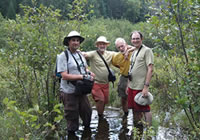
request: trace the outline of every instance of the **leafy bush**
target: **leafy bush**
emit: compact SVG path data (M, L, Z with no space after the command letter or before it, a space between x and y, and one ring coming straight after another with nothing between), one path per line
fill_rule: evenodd
M63 112L60 111L60 107L63 105L59 104L55 105L52 111L50 112L46 111L44 112L40 109L38 105L35 105L34 108L30 108L26 111L22 111L15 105L17 101L12 101L7 98L6 97L3 101L5 108L3 113L0 117L1 126L0 130L1 138L2 140L11 139L17 139L15 140L22 139L20 140L27 139L43 139L50 136L49 135L53 132L53 136L50 137L59 138L60 132L58 132L59 127L58 126L61 122L63 118ZM48 121L49 116L54 116L54 118L53 123Z

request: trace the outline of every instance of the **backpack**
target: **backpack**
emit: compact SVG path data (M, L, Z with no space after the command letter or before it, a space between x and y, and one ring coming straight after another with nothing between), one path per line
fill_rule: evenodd
M56 62L55 75L55 77L59 80L59 84L60 83L62 76L61 74L57 72L57 60ZM67 50L64 51L67 61L68 64L68 60L69 58Z
M62 78L61 74L57 72L57 60L56 62L56 66L55 69L54 74L53 78L54 76L53 87L53 94L56 95L56 83L58 80L60 84L61 81L61 77ZM64 51L67 61L68 64L68 54L67 50ZM61 103L61 100L60 101Z

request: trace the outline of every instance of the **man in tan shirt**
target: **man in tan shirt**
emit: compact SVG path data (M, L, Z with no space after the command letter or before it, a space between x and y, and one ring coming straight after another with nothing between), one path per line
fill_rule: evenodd
M94 85L92 91L92 96L96 103L96 107L98 114L99 118L102 118L105 107L105 106L109 101L109 91L108 70L105 64L101 58L98 54L97 51L102 55L106 62L107 62L108 66L112 64L111 63L112 57L117 53L113 51L108 51L106 50L108 46L110 43L111 42L107 41L106 37L102 36L100 36L97 40L95 44L96 44L97 50L94 51L84 52L83 53L86 59L89 60L90 64L91 71L95 74L95 80Z
M131 33L131 42L136 49L132 55L131 59L131 63L129 71L129 75L128 94L128 107L133 110L134 119L134 123L135 127L139 128L140 133L142 136L143 130L143 125L141 122L144 113L145 120L148 126L151 126L152 120L152 115L150 111L150 105L142 106L138 104L134 101L134 97L140 92L142 92L144 98L148 96L149 86L153 71L153 63L154 59L152 50L143 44L142 45L143 36L140 32L136 31L135 31Z

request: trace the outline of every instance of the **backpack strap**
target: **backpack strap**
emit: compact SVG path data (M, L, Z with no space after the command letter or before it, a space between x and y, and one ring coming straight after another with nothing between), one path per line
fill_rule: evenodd
M67 67L67 73L69 73L68 64L69 57L68 52L66 49L64 52L66 57ZM73 84L75 86L76 85L76 81L69 81L67 80L68 85L69 83L69 82Z
M64 52L66 57L67 67L68 68L68 60L69 60L68 51L66 49ZM69 73L69 69L68 69L67 70L68 74Z
M109 73L111 73L110 69L107 63L103 57L99 52L98 50L97 52L99 56L100 56L104 63Z

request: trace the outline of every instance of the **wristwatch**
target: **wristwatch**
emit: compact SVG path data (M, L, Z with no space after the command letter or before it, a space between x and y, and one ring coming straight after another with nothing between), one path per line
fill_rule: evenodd
M145 83L144 85L149 87L149 83Z

